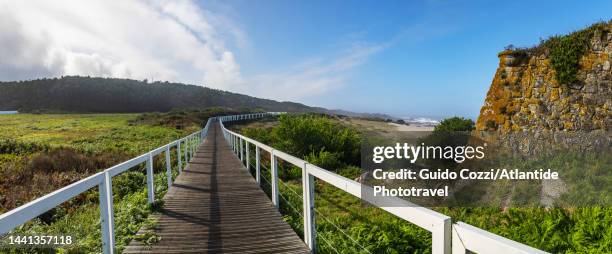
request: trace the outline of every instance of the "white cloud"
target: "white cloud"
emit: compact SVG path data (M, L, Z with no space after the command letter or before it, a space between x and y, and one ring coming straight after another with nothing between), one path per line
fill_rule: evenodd
M356 44L336 56L324 58L311 59L284 70L279 70L273 73L259 75L251 78L248 90L253 94L264 97L273 98L281 100L294 100L299 101L305 98L322 94L343 88L351 70L356 67L362 64L372 55L388 46L383 44L378 45Z
M8 80L65 75L82 75L124 77L128 78L178 81L229 89L235 84L243 82L239 66L234 58L234 53L228 50L225 39L234 34L241 37L234 40L246 41L246 36L235 25L228 23L231 33L219 32L219 28L223 28L220 20L228 20L219 15L214 15L190 1L87 1L67 0L60 3L56 1L0 1L0 45L4 48L0 52L0 79Z
M247 34L227 16L209 11L189 0L150 0L134 1L112 0L72 0L52 1L34 0L22 1L0 0L0 80L17 80L66 75L82 75L139 79L164 80L196 84L273 99L301 101L306 98L342 88L351 70L364 62L373 54L386 46L380 45L354 44L338 54L303 62L287 68L282 68L272 73L243 77L234 52L230 51L228 43L240 49L247 49L251 47Z

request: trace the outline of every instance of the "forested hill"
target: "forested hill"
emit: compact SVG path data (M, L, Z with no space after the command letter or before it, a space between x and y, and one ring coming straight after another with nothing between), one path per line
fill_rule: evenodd
M209 107L248 108L258 108L269 111L303 112L307 111L324 112L323 108L310 107L302 104L290 102L281 102L265 99L198 86L178 83L158 82L149 83L145 81L111 78L98 78L67 76L67 77L26 81L8 82L0 82L0 110L18 110L22 112L55 112L116 113L166 111L177 109L185 109Z

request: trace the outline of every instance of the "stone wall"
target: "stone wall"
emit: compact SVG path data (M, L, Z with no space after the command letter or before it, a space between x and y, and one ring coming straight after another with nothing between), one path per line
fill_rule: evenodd
M476 124L476 131L492 133L502 133L510 143L521 146L559 136L555 132L577 132L583 142L589 142L588 136L600 138L608 133L612 124L611 112L612 106L612 23L607 23L602 29L598 30L590 37L589 48L580 60L580 66L577 76L578 82L571 84L560 84L557 80L555 70L552 66L548 50L505 50L499 54L500 62L487 95ZM537 140L525 138L537 136ZM561 141L557 138L557 142L566 143ZM516 134L521 132L530 134ZM563 137L570 136L563 133ZM514 138L523 137L516 140Z
M476 124L476 128L481 131L488 130L512 131L541 129L550 130L564 130L579 131L601 129L608 130L612 124L610 113L612 106L612 33L604 33L591 39L591 50L582 57L578 78L581 82L577 84L559 84L555 77L555 73L545 52L540 55L529 55L522 52L516 54L512 51L505 51L499 54L500 62Z

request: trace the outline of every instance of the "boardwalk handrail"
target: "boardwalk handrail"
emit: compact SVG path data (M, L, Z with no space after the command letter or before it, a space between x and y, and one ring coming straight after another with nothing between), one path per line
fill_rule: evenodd
M112 177L120 174L141 163L146 163L147 175L147 181L148 203L154 203L153 157L165 152L166 162L166 171L168 188L172 185L172 175L170 157L171 148L176 147L179 174L182 170L182 158L187 164L194 155L197 147L208 133L209 127L216 118L210 118L204 128L188 135L180 139L176 140L129 160L116 165L43 196L5 213L0 215L0 236L8 233L15 228L70 199L92 188L98 186L99 192L102 241L103 253L115 253L113 201ZM181 155L181 146L184 142L184 151Z
M256 181L260 183L260 150L264 150L270 153L271 166L270 171L271 176L272 202L277 208L279 204L278 173L278 157L302 169L302 173L304 224L304 241L312 251L316 252L316 234L314 214L314 177L324 181L348 193L426 230L432 233L432 253L439 254L459 253L463 254L473 251L481 253L547 253L542 251L469 225L462 222L452 223L450 217L427 208L419 206L397 197L385 197L384 206L374 199L362 196L363 188L372 188L358 182L339 175L309 163L303 160L255 140L227 129L223 123L233 121L254 119L269 115L278 115L282 112L270 112L251 114L224 116L219 118L224 137L238 157L249 168L249 144L253 144L255 148ZM244 154L246 149L246 161Z
M453 224L453 253L466 253L467 250L478 253L498 253L519 254L530 253L541 254L548 253L543 251L530 247L489 232L462 222Z

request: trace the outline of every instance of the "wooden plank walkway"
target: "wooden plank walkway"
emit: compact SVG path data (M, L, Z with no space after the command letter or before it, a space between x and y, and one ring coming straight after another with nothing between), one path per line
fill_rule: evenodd
M158 226L155 231L161 238L159 242L148 246L134 239L122 253L309 253L308 248L287 223L282 220L281 215L232 151L224 139L219 124L214 122L205 141L199 148L193 159L176 180L164 198L165 204L158 221Z

